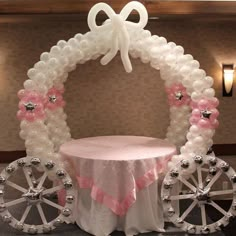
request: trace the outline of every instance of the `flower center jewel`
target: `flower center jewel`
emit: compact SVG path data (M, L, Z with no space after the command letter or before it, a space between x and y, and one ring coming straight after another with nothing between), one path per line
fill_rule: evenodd
M183 96L182 92L180 91L179 91L175 93L175 96L176 100L182 100Z
M31 101L29 102L25 104L24 104L26 111L28 111L33 112L33 111L36 107L37 105L33 103Z
M211 119L210 118L210 117L212 113L212 112L206 109L207 110L202 110L201 113L201 118Z
M51 95L50 97L49 95L49 102L54 103L55 103L57 99L55 95Z

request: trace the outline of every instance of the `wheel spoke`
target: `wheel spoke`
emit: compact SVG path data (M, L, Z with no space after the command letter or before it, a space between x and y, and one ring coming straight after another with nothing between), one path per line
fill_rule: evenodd
M185 211L180 218L183 220L187 217L187 216L193 209L196 205L197 204L197 200L194 200L191 204Z
M232 189L230 190L225 190L215 191L209 192L209 197L217 196L222 195L226 195L235 193L234 192L234 190Z
M181 177L177 178L190 189L194 192L196 192L196 188L190 183L185 179Z
M187 199L191 199L196 195L194 194L186 194L182 195L170 196L170 200L180 200Z
M8 207L21 203L26 201L27 200L23 197L12 201L10 201L5 203L6 207Z
M201 188L202 190L203 186L202 177L201 167L197 167L197 172L198 180L198 184L199 188Z
M39 189L42 187L47 177L47 173L45 171L43 175L40 179L40 181L37 187Z
M40 204L41 203L37 204L37 208L40 216L43 223L43 224L47 224L48 223L46 219L45 215L41 206Z
M211 205L225 216L227 215L227 212L217 204L213 201L212 200L209 204Z
M20 186L19 185L12 182L8 180L7 180L6 184L12 187L13 188L18 190L19 191L24 193L27 192L27 189L24 188Z
M205 172L209 172L209 169L205 168L201 168L202 171Z
M23 171L25 175L27 182L29 186L29 187L33 187L32 180L31 182L31 177L30 177L28 172L28 168L26 169L27 168L23 168Z
M64 186L63 185L59 185L54 187L53 187L49 189L44 190L42 194L44 195L53 193L60 190L64 188Z
M65 207L62 207L62 206L55 203L45 198L42 198L44 203L45 203L51 206L60 210L61 210Z
M205 206L203 203L200 208L201 208L201 212L202 224L203 226L207 225L206 214Z
M21 223L25 223L24 222L27 217L30 210L32 206L33 205L28 205L25 210L20 221Z
M197 181L193 175L190 176L191 179L197 188L198 184Z
M220 176L221 176L222 172L220 169L216 174L207 185L206 188L211 188L212 185L217 181Z

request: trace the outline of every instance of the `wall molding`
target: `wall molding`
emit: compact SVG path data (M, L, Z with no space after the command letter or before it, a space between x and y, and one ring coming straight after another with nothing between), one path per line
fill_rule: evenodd
M55 13L57 14L66 13L87 14L91 7L97 3L101 1L99 0L42 0L38 1L32 0L0 0L0 14L50 14ZM218 14L222 15L229 14L236 14L236 1L181 1L143 0L139 0L144 4L148 11L152 15L180 15L178 14L187 15L197 15L201 14L212 15ZM119 12L123 7L129 0L123 0L117 1L107 0L103 1L111 5L115 11Z
M213 151L215 152L216 156L224 156L224 155L228 156L235 155L236 157L236 143L234 144L214 144L213 147ZM18 150L14 151L0 151L0 163L9 163L15 160L26 156L26 154L25 150Z

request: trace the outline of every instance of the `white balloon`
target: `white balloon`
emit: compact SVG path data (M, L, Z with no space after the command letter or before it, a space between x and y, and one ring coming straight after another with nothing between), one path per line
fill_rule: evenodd
M199 137L194 138L193 142L195 143L193 144L200 146L204 145L204 140L201 136L197 136Z
M188 65L193 69L198 69L200 66L199 62L197 60L193 60L189 62L188 61Z
M83 38L84 36L81 34L79 33L75 35L74 38L78 41L80 42Z
M215 96L215 90L212 88L207 88L209 89L205 89L203 92L204 96L210 98L211 98Z
M55 57L59 57L60 53L61 53L61 49L60 46L53 46L50 50L50 54Z
M201 99L202 98L202 94L198 92L193 92L191 96L191 97L193 101L197 101Z
M35 78L33 77L37 74L37 70L34 68L32 68L28 70L27 75L30 79Z
M61 40L60 41L59 40L57 44L60 48L64 48L67 44L65 40Z
M27 90L34 90L36 86L37 85L33 82L35 81L30 80L26 80L24 83L24 88Z
M176 46L174 49L174 53L178 56L180 56L184 54L184 48L181 46Z
M205 71L201 69L194 69L190 76L192 76L190 77L194 80L198 80L203 79L206 75Z
M204 89L205 85L203 80L198 80L193 83L193 88L196 92L200 92Z
M43 62L47 62L48 61L50 57L49 58L49 53L47 52L45 52L40 55L40 60L45 61Z

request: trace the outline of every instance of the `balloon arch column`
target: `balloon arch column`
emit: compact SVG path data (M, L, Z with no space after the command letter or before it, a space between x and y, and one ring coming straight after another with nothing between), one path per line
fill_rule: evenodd
M205 71L199 68L199 63L190 54L184 54L184 49L172 42L168 42L164 37L153 35L147 30L143 29L147 23L148 19L147 11L140 2L129 2L118 15L105 3L96 4L90 11L88 17L88 23L90 31L85 34L77 34L67 41L61 40L47 52L42 53L39 61L28 72L29 79L24 82L24 89L18 92L19 101L19 109L17 116L21 123L20 137L25 140L27 156L12 163L0 174L0 213L4 221L8 223L15 228L28 233L47 233L64 221L69 221L72 212L74 199L72 181L73 173L67 173L64 169L70 170L69 163L60 161L59 146L71 139L70 130L66 122L66 115L63 109L65 103L62 96L64 91L64 84L68 77L68 73L76 68L76 64L82 64L89 60L94 60L104 55L101 60L101 64L105 65L109 63L119 50L124 67L127 72L131 72L132 68L129 55L133 58L139 58L144 63L150 63L150 66L160 71L161 77L164 80L170 107L170 124L165 138L179 147L180 153L174 156L169 164L169 170L163 182L162 193L164 208L173 223L190 233L207 233L214 232L222 227L227 225L231 217L235 214L236 204L234 195L236 176L234 170L225 162L213 156L205 155L213 143L212 138L218 125L217 118L219 114L217 109L218 101L215 97L215 92L212 87L213 79L206 75ZM225 175L232 183L232 190L211 192L211 187L221 175ZM229 194L233 195L232 205L227 212L214 202L209 199L218 195ZM28 190L8 180L17 169L22 169L30 186ZM66 205L63 207L47 199L46 195L62 189L66 190ZM184 220L196 204L200 204L202 224L194 225ZM222 218L211 224L207 224L205 204L209 204L215 208L223 214ZM36 205L42 222L38 225L25 224L25 220L32 205ZM193 203L189 207L181 216L174 209L171 202L183 199L193 199ZM41 206L43 202L59 210L58 217L47 223ZM5 202L4 193L7 184L23 193L22 197L10 202ZM14 217L8 208L25 200L28 204L20 220ZM171 192L171 188L178 180L191 189L190 193L174 196ZM96 23L96 16L99 11L104 11L109 18L100 27ZM141 15L138 24L126 20L133 9ZM47 177L58 184L45 190L42 186ZM44 174L37 180L31 173L33 166ZM204 170L208 172L205 184L201 174ZM189 183L188 179L192 179L194 184ZM197 179L193 176L196 172Z

